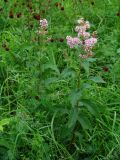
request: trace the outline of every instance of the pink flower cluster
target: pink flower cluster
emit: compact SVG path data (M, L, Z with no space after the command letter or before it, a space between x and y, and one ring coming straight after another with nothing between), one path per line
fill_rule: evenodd
M40 24L41 28L46 29L47 29L48 25L48 21L45 19L41 20L40 19Z
M79 38L77 37L72 38L71 36L67 36L66 38L67 40L67 44L71 47L69 48L73 48L77 45L82 43L81 42Z
M48 25L48 21L46 19L42 19L41 21L40 19L40 27L38 29L37 33L41 35L44 35L48 33L47 29Z
M90 48L95 47L93 46L97 43L97 39L92 37L92 38L87 39L85 40L85 44L86 48Z
M93 32L92 37L91 34L86 30L89 29L90 29L90 25L89 21L85 21L84 18L82 18L78 20L77 23L77 27L76 25L75 30L77 33L77 37L73 38L69 36L66 37L67 41L67 44L71 47L69 48L74 48L76 44L77 45L81 45L82 48L84 53L87 53L85 54L80 54L80 57L84 59L88 58L89 57L93 56L93 54L92 50L96 43L97 43L96 32Z

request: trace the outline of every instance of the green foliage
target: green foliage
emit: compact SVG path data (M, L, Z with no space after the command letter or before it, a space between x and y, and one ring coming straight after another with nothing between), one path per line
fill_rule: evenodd
M9 124L10 119L2 119L0 122L0 131L3 131L3 126Z

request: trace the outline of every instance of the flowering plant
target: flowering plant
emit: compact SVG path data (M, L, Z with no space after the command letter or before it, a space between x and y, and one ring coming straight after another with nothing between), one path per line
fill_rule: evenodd
M58 113L65 116L68 121L64 124L67 129L66 133L71 133L70 137L67 137L66 135L68 146L68 150L70 150L77 144L76 139L79 138L78 132L79 132L81 128L90 130L92 129L92 125L89 119L89 114L87 114L86 110L95 116L99 115L98 114L98 110L96 106L93 101L92 101L84 94L86 89L90 88L90 85L86 83L86 78L84 82L84 80L83 73L81 67L81 65L85 69L84 65L84 61L86 62L88 58L93 56L93 49L96 43L97 43L96 32L91 33L86 30L90 29L90 23L82 18L77 21L77 25L75 28L76 33L77 31L77 36L75 37L68 36L66 37L68 46L72 49L78 46L78 50L80 46L80 48L79 52L82 51L82 53L79 53L79 58L75 62L79 61L79 65L76 63L78 66L68 66L72 64L71 63L68 59L67 52L65 52L66 56L65 55L66 61L68 60L67 68L63 69L63 71L59 71L59 69L56 64L57 63L51 64L52 63L44 64L42 67L42 72L46 73L46 70L51 69L49 70L55 71L55 76L54 74L52 78L47 78L47 80L45 80L45 86L49 88L50 84L63 81L63 79L66 79L66 81L69 85L69 82L73 84L75 84L69 87L69 95L70 93L69 99L71 103L71 107L72 108L66 109L64 113L62 109L59 109L62 112L58 112L58 108L55 112L55 116ZM48 26L48 24L46 20L45 19L40 21L40 25L42 30L46 30ZM52 42L52 38L47 40ZM80 60L83 59L83 61ZM71 61L73 60L72 58Z
M77 27L76 25L75 30L77 33L77 37L73 37L69 36L66 37L67 41L67 45L68 44L70 48L74 48L77 45L81 46L81 48L83 52L83 54L80 54L80 57L83 59L87 59L85 58L92 57L93 55L93 54L92 50L96 43L97 43L96 32L93 32L92 36L87 30L90 29L90 25L89 21L85 21L84 18L82 18L78 20L77 23Z
M82 111L83 106L87 108L89 112L95 116L98 115L98 110L93 101L92 103L91 100L85 97L84 94L83 94L86 89L90 87L90 85L85 82L84 84L84 80L82 77L83 74L81 68L82 67L86 70L88 70L89 66L90 65L86 65L87 63L89 64L89 59L87 62L87 59L93 56L93 49L96 43L97 43L96 32L95 30L91 35L91 33L87 31L89 30L91 26L89 22L90 21L85 21L84 18L80 18L77 22L77 26L75 28L75 32L77 32L77 36L76 37L66 36L67 44L70 48L76 48L78 45L79 57L79 64L78 73L76 77L77 81L76 86L76 88L72 90L71 94L70 99L72 106L69 116L68 127L71 128L72 128L72 137L70 141L69 147L72 148L74 144L72 143L75 142L76 136L76 132L80 129L80 125L85 129L91 129L92 126L91 123L86 115L85 116L83 109ZM84 59L83 60L83 61L80 60ZM80 46L80 50L79 48ZM81 54L80 52L81 50Z
M41 19L40 22L40 26L38 32L38 33L43 35L46 34L47 34L48 22L46 19Z

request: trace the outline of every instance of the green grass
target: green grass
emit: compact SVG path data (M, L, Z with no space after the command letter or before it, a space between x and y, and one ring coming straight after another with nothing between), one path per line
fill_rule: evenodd
M120 46L119 42L120 38L120 17L118 13L120 13L120 4L119 0L80 0L59 0L64 7L63 11L55 6L56 0L52 0L49 4L47 0L36 0L31 3L26 1L19 1L9 0L8 2L0 1L0 77L0 160L119 160L120 154L120 80ZM78 100L81 94L75 90L79 71L79 61L76 55L76 49L69 49L66 43L66 35L75 35L74 29L76 20L82 16L92 24L91 30L97 30L98 36L98 43L94 51L95 52L94 61L90 63L90 71L89 76L82 67L81 70L81 91L83 84L87 84L85 90L84 87L82 92L84 99L90 99L89 105L93 102L100 113L95 117L94 110L90 112L79 103L81 116L89 119L84 125L78 124L74 133L75 122L77 115L72 106ZM49 21L48 34L43 36L36 34L40 23L33 17L40 12L41 18L45 18ZM106 83L95 83L88 78L91 76L101 76ZM29 8L25 6L32 3L33 13L29 12ZM14 18L9 17L10 10L14 13ZM21 11L22 15L19 19L15 15ZM47 38L53 38L54 42L46 42ZM105 72L103 67L107 67L110 69ZM64 42L60 42L59 38L64 38ZM1 122L5 119L5 123ZM91 123L89 129L89 121ZM4 46L6 43L7 49Z

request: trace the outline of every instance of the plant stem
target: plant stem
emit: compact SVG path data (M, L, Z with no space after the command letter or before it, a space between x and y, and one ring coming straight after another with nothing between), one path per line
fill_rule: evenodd
M81 69L80 71L81 64L79 67L78 80L77 88L79 89L80 87L80 79Z
M68 150L69 149L70 150L74 144L75 142L75 132L79 129L79 125L78 121L76 121L73 131L71 140L69 146ZM78 79L77 87L78 91L80 87L80 76L81 72L80 67L81 69L81 64L80 62L79 68ZM77 106L75 106L78 112L78 101L76 105Z

